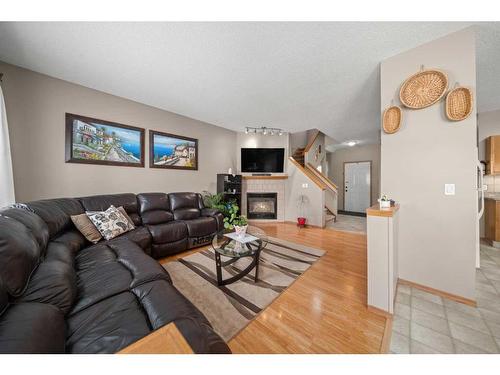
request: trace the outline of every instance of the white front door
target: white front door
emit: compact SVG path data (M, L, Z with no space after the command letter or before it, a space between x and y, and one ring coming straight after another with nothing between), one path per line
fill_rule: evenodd
M371 162L350 162L344 164L344 210L352 212L360 212L364 213L366 208L368 208L371 204Z

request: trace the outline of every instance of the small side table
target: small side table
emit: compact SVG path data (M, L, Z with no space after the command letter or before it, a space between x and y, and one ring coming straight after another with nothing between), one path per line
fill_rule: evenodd
M170 323L154 331L133 343L127 347L119 351L117 354L192 354L194 353L189 345L174 323Z

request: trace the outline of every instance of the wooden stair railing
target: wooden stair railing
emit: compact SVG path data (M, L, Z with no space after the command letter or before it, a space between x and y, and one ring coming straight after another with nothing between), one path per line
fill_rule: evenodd
M312 164L308 163L307 164L306 168L310 171L319 179L330 189L337 193L338 189L338 187L325 175L321 172L316 169Z
M328 188L326 184L313 173L309 170L303 166L296 160L292 157L289 157L290 162L291 162L304 174L317 186L321 189L324 190Z

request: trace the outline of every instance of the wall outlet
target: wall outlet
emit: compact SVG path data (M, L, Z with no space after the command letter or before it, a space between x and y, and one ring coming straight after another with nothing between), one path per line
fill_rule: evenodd
M302 186L302 188L308 188L309 184L308 186L308 183L303 183Z
M445 184L445 192L444 190L445 195L455 195L455 184Z

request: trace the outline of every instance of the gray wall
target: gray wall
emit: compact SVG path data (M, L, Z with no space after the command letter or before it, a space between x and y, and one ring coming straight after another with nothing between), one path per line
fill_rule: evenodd
M343 177L344 173L343 168L345 162L372 161L371 179L371 198L372 204L376 203L380 195L380 145L376 144L371 145L363 145L340 149L327 155L328 163L329 178L338 186L338 210L344 210L344 198Z
M460 123L446 120L444 109L444 99L436 104L421 110L403 110L403 125L397 133L389 135L382 133L381 142L381 190L401 203L399 229L399 277L417 283L471 299L475 299L475 253L477 212L476 175L477 150L476 145L476 108L468 118ZM419 70L421 64L429 68L439 68L447 72L451 87L457 82L472 89L475 97L476 79L475 56L475 37L472 29L466 29L434 41L388 59L381 64L381 113L393 100L399 104L398 94L400 86L405 79ZM456 183L456 196L444 196L444 183Z
M235 151L236 133L222 128L77 85L0 62L0 72L4 73L2 86L4 91L10 131L16 199L22 201L44 198L125 192L172 191L189 191L216 190L216 173L226 172L229 167L235 167ZM139 127L192 137L199 139L199 171L149 169L148 135L146 131L146 168L141 168L77 164L65 163L65 112L78 114Z

